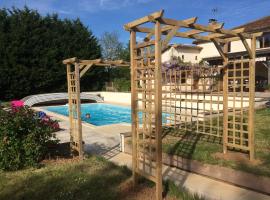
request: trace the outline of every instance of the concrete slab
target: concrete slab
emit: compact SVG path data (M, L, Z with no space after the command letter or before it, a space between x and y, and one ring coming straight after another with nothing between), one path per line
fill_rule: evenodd
M170 179L168 180L174 181L174 183L180 187L184 187L192 193L197 194L206 198L210 200L270 200L270 196L259 193L242 188L222 182L205 177L197 174L192 173L176 168L163 165L163 179L165 180ZM130 168L132 167L132 159L131 155L127 154L121 152L115 156L110 159L109 160L119 165L125 165Z

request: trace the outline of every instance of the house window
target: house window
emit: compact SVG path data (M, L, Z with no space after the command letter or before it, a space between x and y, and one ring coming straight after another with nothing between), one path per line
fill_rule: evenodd
M264 34L260 37L258 38L256 44L256 48L265 48L270 47L270 33L266 33Z
M198 58L199 57L195 56L195 60L198 60Z

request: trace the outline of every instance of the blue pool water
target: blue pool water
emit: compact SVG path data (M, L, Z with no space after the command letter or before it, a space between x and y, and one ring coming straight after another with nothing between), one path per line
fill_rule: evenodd
M88 123L98 126L106 125L110 124L127 123L131 123L131 108L129 107L100 103L94 103L90 104L82 104L81 107L81 116L82 120ZM67 116L68 116L68 107L69 106L66 105L62 106L54 106L46 107L47 110L53 112ZM84 117L89 112L91 116L90 119ZM142 113L139 113L140 122L142 117ZM163 117L163 122L165 119L163 115Z

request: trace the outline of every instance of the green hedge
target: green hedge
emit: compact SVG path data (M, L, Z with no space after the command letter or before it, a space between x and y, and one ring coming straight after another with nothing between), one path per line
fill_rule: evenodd
M37 118L32 110L26 107L23 107L16 110L6 111L0 108L0 169L5 170L17 170L23 168L27 166L35 166L43 158L47 151L50 144L59 142L55 138L55 134L53 134L54 128L40 119Z

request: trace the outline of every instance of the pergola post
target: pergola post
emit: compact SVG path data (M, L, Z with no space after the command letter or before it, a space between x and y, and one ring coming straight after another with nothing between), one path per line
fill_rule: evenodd
M79 63L77 62L75 62L75 73L76 91L76 113L77 111L76 115L77 121L76 119L77 133L77 140L79 141L76 141L78 146L78 151L80 159L81 158L83 158L83 149L82 132L81 114L81 107L80 90L80 70Z
M73 138L73 121L72 117L73 117L71 113L72 113L72 98L71 89L72 91L71 86L71 79L70 81L71 77L70 78L71 74L71 64L67 64L66 66L67 74L67 82L68 96L69 112L69 122L70 126L69 130L70 136L70 145L72 148Z
M156 199L158 200L162 200L162 87L161 56L161 25L158 19L155 23L155 126L156 148L156 166L157 164L156 171Z
M224 54L223 67L223 153L226 154L227 152L228 134L228 65L228 55L227 57L228 49L228 42L224 44L224 48L223 50Z
M249 145L249 150L250 160L254 160L255 159L254 144L254 115L255 109L254 111L255 97L255 77L256 57L256 37L254 34L251 39L251 57L249 67L249 109L248 116L249 114L248 121L248 128L249 140L248 147Z
M135 47L136 45L136 32L132 30L130 33L130 46L131 66L131 100L132 120L132 166L133 170L132 171L133 185L135 188L137 181L137 175L136 171L137 167L137 124L138 122L136 110L138 109L138 104L136 100L136 79L135 81L136 75L136 59L135 61L136 53Z

